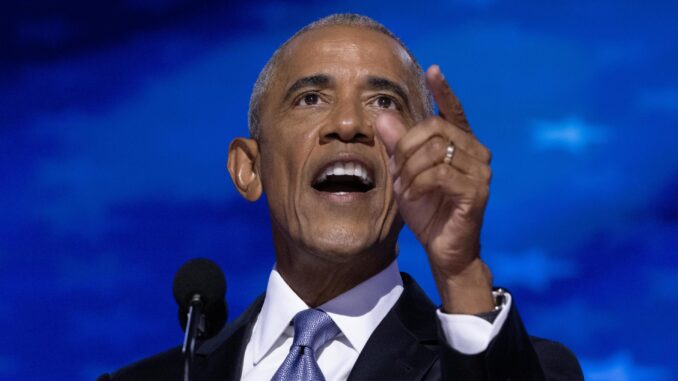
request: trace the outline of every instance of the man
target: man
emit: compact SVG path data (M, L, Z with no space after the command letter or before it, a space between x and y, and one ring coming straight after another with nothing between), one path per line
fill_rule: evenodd
M480 257L480 232L490 184L490 152L473 135L462 108L436 65L424 73L405 46L379 23L359 15L333 15L303 28L276 51L255 84L250 106L250 139L236 138L229 147L228 169L238 191L251 202L267 194L273 230L276 259L265 296L256 300L249 310L197 349L198 379L231 380L299 380L306 379L347 380L545 380L583 380L577 360L563 345L527 336L509 293L492 289L492 274ZM409 276L397 270L397 235L406 223L425 249L443 305L437 309ZM180 379L183 370L178 348L120 370L110 378L118 380ZM429 91L441 113L435 117Z

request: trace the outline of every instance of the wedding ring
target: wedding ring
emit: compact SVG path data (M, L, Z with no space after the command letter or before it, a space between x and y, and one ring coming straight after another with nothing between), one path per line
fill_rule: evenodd
M455 151L455 147L453 143L451 142L450 142L447 148L445 156L442 162L448 165L452 165L451 164Z

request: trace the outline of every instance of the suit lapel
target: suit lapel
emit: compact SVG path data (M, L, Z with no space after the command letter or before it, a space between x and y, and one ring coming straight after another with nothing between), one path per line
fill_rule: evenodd
M264 295L261 295L247 310L234 321L226 326L214 337L204 342L197 349L195 362L200 364L195 367L201 370L195 379L202 380L214 380L239 381L241 376L243 360L246 347L249 341L254 324L263 304Z
M366 344L349 376L348 381L387 380L421 380L432 366L438 357L436 347L440 345L437 338L435 307L425 294L409 275L403 273L404 291L396 304L379 325Z

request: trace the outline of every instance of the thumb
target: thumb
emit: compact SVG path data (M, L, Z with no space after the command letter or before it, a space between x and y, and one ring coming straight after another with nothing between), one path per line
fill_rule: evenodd
M385 146L389 156L393 155L397 144L401 137L404 136L407 131L405 126L399 118L384 112L382 112L377 118L375 122L375 127L377 134Z

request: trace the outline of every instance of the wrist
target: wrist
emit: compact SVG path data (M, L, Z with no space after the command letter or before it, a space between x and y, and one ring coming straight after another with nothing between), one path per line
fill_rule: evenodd
M434 270L433 272L436 283L442 302L442 311L449 314L480 314L490 312L494 310L495 306L494 298L492 292L492 275L486 264L478 257L473 260L461 271L456 272L452 274L446 274Z

